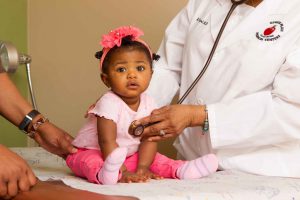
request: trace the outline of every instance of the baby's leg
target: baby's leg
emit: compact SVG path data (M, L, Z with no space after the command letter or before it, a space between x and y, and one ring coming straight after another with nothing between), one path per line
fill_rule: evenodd
M177 169L185 163L185 161L179 160L175 160L171 159L166 156L159 153L156 153L155 157L150 167L150 169L152 172L165 178L177 178L176 173Z
M67 157L66 162L67 164L74 173L78 176L82 177L87 178L89 182L96 183L100 183L97 178L97 175L104 162L102 158L101 152L98 150L79 149L75 154L71 154Z
M188 161L186 161L183 165L178 168L176 174L179 179L195 179L203 177L213 173L217 170L218 166L218 162L217 157L213 154L208 154L194 160Z
M174 160L167 157L161 154L157 153L153 162L151 166L150 165L150 170L154 173L164 177L167 178L191 179L202 178L200 177L206 176L216 171L218 166L218 162L216 156L213 154L209 154L191 161Z
M122 147L118 147L111 153L109 155L105 160L105 161L97 176L99 181L103 184L115 184L118 182L119 178L119 171L126 158L127 152L127 148Z

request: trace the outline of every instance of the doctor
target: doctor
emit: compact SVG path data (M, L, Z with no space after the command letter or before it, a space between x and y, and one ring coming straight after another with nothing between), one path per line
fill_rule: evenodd
M250 0L235 9L225 29L210 65L202 78L181 105L166 106L154 111L151 116L141 119L139 123L160 122L145 129L143 137L149 137L149 140L158 140L178 136L174 144L180 156L189 160L194 159L212 150L219 157L219 169L235 169L250 173L273 176L300 177L300 25L300 0ZM202 69L225 17L232 4L230 0L190 0L187 5L173 20L168 27L158 53L161 57L155 66L152 80L149 91L154 96L161 106L168 105L177 92L181 97ZM157 137L157 132L163 133Z

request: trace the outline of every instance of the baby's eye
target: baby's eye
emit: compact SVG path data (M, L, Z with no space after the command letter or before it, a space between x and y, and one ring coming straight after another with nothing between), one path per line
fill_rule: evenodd
M137 70L140 71L144 71L145 69L145 67L143 66L137 66Z
M119 67L115 70L118 72L125 72L126 70L127 69L123 67Z

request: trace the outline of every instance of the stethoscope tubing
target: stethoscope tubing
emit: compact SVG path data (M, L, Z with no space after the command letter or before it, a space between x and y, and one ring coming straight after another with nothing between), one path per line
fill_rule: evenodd
M231 0L232 4L235 5L233 4L238 5L239 5L244 3L248 1L249 0Z
M187 90L178 101L177 104L181 104L186 98L199 81L202 77L207 69L212 59L217 47L223 32L228 22L230 17L237 6L241 4L246 2L248 0L231 0L232 4L232 5L222 25L218 34L215 42L212 48L208 58L204 66L197 77L196 78L192 83Z
M231 0L232 4L232 5L226 16L218 34L216 38L216 40L213 46L206 62L204 66L197 77L196 78L192 83L187 90L178 101L177 104L182 104L182 103L186 98L199 81L202 77L207 69L211 61L216 50L221 37L223 32L230 17L237 6L246 2L248 0ZM137 137L141 135L142 135L144 128L145 128L154 124L159 123L157 122L153 122L155 123L151 123L144 125L140 125L136 126L133 130L133 135ZM139 130L139 131L136 130L140 129Z

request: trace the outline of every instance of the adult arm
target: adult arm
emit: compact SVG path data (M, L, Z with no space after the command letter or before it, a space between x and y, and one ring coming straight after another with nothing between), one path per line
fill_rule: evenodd
M207 104L210 132L210 136L212 144L215 149L228 147L235 148L250 148L256 146L261 146L277 144L282 144L300 139L299 131L300 127L299 121L300 115L300 96L299 89L300 83L300 39L291 51L275 77L271 90L257 92L237 98L212 104ZM142 120L143 124L149 121L160 121L162 122L146 129L144 134L155 135L157 130L167 130L164 132L171 132L170 137L180 133L181 129L179 129L173 134L168 127L175 127L180 125L179 121L187 123L181 127L191 127L195 124L202 125L205 113L203 109L196 112L190 111L189 106L185 105L174 105L172 106L164 107L153 112L151 116ZM158 140L162 138L156 136L153 140ZM193 119L198 119L194 124ZM191 110L196 111L197 108Z
M0 73L0 114L3 116L15 125L18 126L26 114L30 112L32 109L31 105L22 97L16 87L11 81L7 74L8 73Z
M18 126L21 122L26 114L27 114L32 110L32 106L23 98L16 87L11 81L6 73L0 73L0 108L0 114L4 116L8 120L15 125ZM70 153L73 153L77 150L70 144L73 139L70 135L50 122L47 122L41 126L40 126L37 132L34 136L33 139L44 148L50 152L63 157ZM38 116L33 120L33 124L36 121L39 116Z
M225 146L230 145L235 148L243 147L260 146L276 144L282 144L300 139L300 133L299 135L300 126L299 122L300 114L300 40L298 40L293 49L287 56L285 61L275 77L271 90L259 92L231 100L208 105L208 111L210 127L210 132L212 143L215 148L221 148Z
M267 88L258 92L238 97L233 99L210 104L207 105L208 111L208 116L210 127L210 133L213 145L216 148L228 147L229 144L232 148L246 148L255 145L260 146L283 143L287 141L292 141L299 138L299 118L300 110L299 85L300 75L299 77L300 55L299 51L300 45L299 39L293 49L289 54L274 79L273 85L270 85L271 89ZM167 61L177 59L173 56L166 59L173 54L167 53L173 49L168 50L168 36L172 32L167 32L166 36L161 47L166 66L156 66L161 70L165 71L170 68ZM153 81L151 93L153 90L157 101L163 101L163 95L168 96L169 92L167 91L160 95L161 87L168 85L168 81L162 82L162 80L157 83ZM178 109L178 105L170 108L176 108L179 112L173 112L174 118L177 117L182 121L186 121L186 113L189 109ZM184 14L177 16L167 29L173 30L173 36L179 26L179 20ZM165 129L158 124L148 128L145 132L152 132L153 135L160 129ZM204 111L200 111L197 115L204 115ZM153 115L149 118L155 118Z

